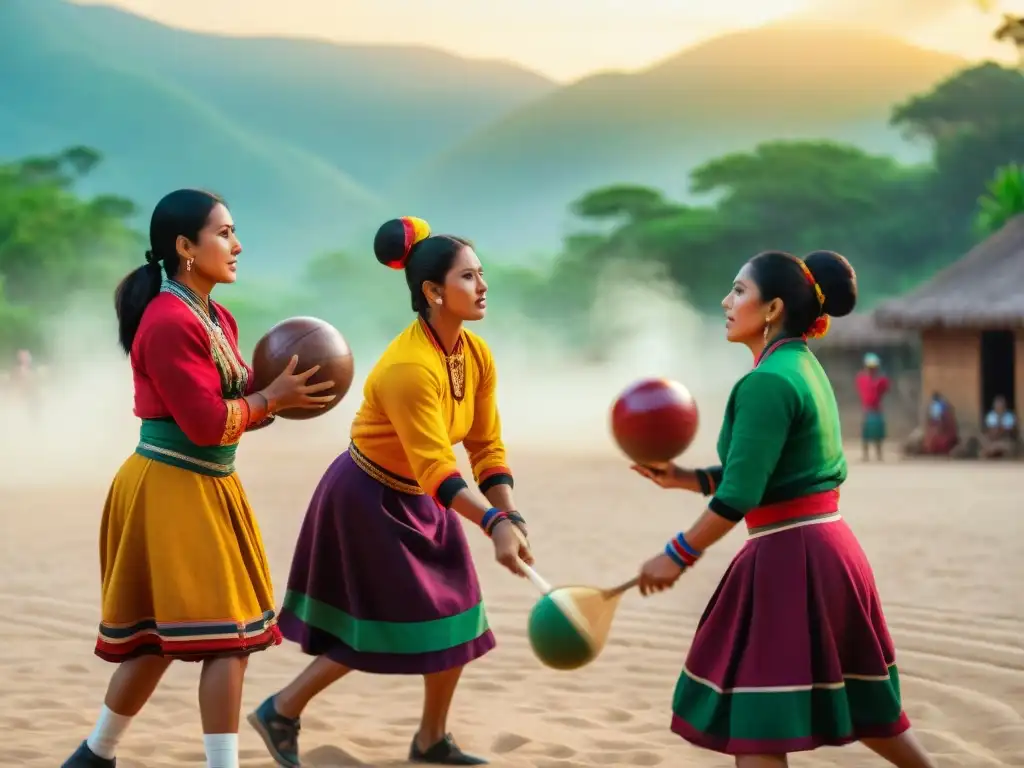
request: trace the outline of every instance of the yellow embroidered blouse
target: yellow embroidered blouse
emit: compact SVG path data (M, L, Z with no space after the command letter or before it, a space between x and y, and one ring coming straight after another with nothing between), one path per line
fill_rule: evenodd
M453 446L461 442L467 451L476 481L483 491L501 483L512 485L512 475L507 466L496 397L497 376L493 358L484 340L464 329L451 355L447 355L430 326L418 318L389 345L365 381L363 401L351 428L353 459L365 470L389 486L408 493L429 493L447 507L466 483L458 469Z

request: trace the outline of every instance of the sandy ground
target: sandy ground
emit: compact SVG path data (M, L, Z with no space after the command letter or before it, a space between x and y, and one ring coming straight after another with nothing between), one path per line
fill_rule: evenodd
M855 457L842 508L873 562L898 651L907 709L921 737L943 766L1024 765L1024 558L1019 466L897 462L863 465ZM552 672L533 658L523 631L536 591L493 564L489 542L473 530L470 535L499 647L467 670L455 702L450 726L463 746L507 766L718 766L730 761L688 746L668 731L670 695L700 611L744 534L733 532L669 593L645 600L634 592L623 599L604 655L579 672ZM4 766L51 768L59 764L92 727L111 668L91 654L98 614L97 526L107 483L130 442L118 435L119 451L81 452L85 441L53 458L61 486L8 457L2 495L0 667ZM511 446L520 508L530 521L538 569L550 582L611 585L632 576L638 564L701 510L701 499L685 493L660 491L633 474L612 451L550 455ZM420 680L353 675L325 693L306 713L302 737L305 765L318 767L401 764L419 717ZM290 424L247 437L239 467L259 517L279 594L283 591L295 536L312 488L345 439L308 440L303 425ZM155 767L204 765L196 700L197 666L177 664L124 740L118 765ZM305 661L290 643L254 657L244 694L246 712L297 672ZM795 756L793 765L878 765L881 761L859 746ZM242 766L271 768L259 738L243 723L241 738ZM93 460L86 473L60 472L72 455Z

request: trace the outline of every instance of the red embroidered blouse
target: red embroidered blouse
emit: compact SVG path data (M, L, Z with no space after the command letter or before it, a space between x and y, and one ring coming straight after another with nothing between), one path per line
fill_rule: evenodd
M244 361L238 349L238 332L236 320L224 307L210 300L209 305L219 322L219 328L176 293L164 289L146 308L132 346L130 357L134 383L134 414L143 419L172 418L189 439L198 446L232 445L238 442L243 432L255 425L251 417L262 418L263 414L252 413L244 397L252 390L252 370Z

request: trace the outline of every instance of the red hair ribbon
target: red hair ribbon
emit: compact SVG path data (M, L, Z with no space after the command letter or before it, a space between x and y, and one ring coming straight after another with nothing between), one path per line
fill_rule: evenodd
M811 286L814 291L819 304L819 311L823 308L825 301L825 296L819 284L815 279L812 273L804 261L798 259L799 265L807 283ZM826 314L819 314L809 330L805 335L808 338L820 338L826 335L830 327L830 317Z
M430 225L423 219L416 217L401 217L399 221L403 227L404 233L403 251L400 257L387 263L386 266L398 270L404 269L414 246L431 235Z

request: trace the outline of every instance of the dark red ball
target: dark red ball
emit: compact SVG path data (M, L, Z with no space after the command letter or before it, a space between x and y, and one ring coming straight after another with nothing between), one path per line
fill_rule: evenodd
M311 385L330 380L334 380L334 386L328 390L316 392L315 396L334 394L337 398L321 409L287 409L277 413L281 418L299 420L315 418L332 410L348 392L354 377L354 360L349 346L339 331L325 321L312 317L293 317L280 322L271 328L258 342L252 357L252 367L254 371L254 390L258 391L272 382L285 369L293 354L299 357L295 372L300 373L316 365L322 366L307 382Z
M611 429L618 446L630 459L639 464L652 464L672 461L687 449L693 441L699 426L698 408L690 392L678 382L665 379L646 379L635 383L621 393L611 408Z

